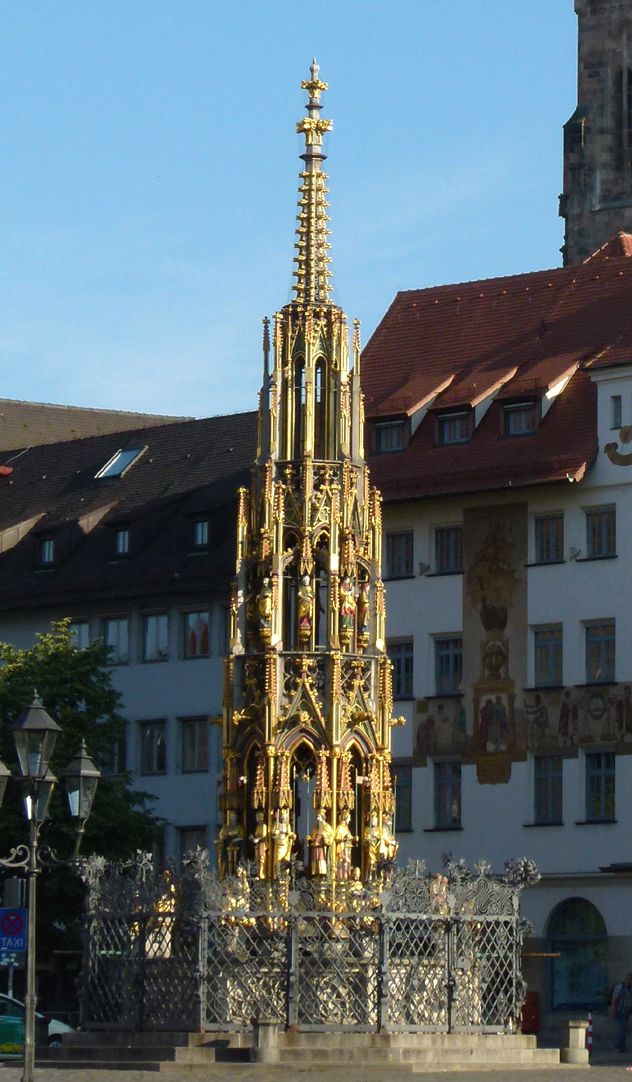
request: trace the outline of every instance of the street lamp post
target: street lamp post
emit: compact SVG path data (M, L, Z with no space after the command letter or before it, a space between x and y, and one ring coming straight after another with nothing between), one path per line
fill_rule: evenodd
M25 1037L22 1082L34 1082L35 1041L36 915L37 876L43 867L67 866L74 863L92 806L100 773L89 758L83 740L80 750L62 774L71 818L75 828L75 847L70 859L59 858L48 846L40 845L40 830L48 814L52 794L57 780L48 766L61 727L48 715L35 692L32 702L20 715L11 727L19 763L25 815L29 829L28 843L13 847L8 858L0 859L0 865L13 870L24 869L28 880L27 970L27 987L25 1001ZM11 773L0 760L0 805Z

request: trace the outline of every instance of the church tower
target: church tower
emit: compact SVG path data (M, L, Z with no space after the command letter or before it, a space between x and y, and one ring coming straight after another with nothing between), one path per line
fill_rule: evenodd
M565 265L581 262L619 231L632 231L632 5L629 0L575 0L575 11L578 17L578 106L564 128L564 188L560 200L560 214L565 220L565 241L562 249Z
M350 359L346 315L331 299L324 138L332 122L321 117L321 94L327 90L315 61L301 86L307 93L306 115L296 124L305 141L300 174L294 298L274 316L272 329L264 319L262 388L260 392L258 450L250 488L239 491L236 575L233 588L230 653L225 664L223 824L217 843L220 873L234 872L240 860L254 860L260 879L277 880L286 877L294 857L303 860L313 877L331 884L373 879L396 855L393 834L394 793L390 770L392 710L391 666L385 652L384 588L380 578L381 502L378 491L371 488L364 458L359 329L354 323Z

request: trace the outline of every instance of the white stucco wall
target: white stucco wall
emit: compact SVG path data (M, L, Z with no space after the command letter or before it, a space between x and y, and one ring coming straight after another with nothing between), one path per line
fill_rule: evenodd
M393 757L407 759L413 755L415 701L435 695L433 635L462 631L462 574L434 575L434 528L462 522L464 508L526 500L529 514L529 563L534 558L534 520L539 513L564 512L564 563L527 567L528 625L563 624L563 684L569 686L585 684L585 621L614 618L616 625L616 680L632 682L632 606L630 602L632 551L626 540L632 535L632 467L613 465L602 451L606 443L620 438L611 428L611 394L621 394L624 424L632 424L632 369L613 378L599 377L600 451L583 481L528 489L385 506L384 531L414 530L414 576L410 579L387 581L387 638L414 638L414 698L395 702L394 713L406 716L409 725L393 730ZM440 867L442 853L448 850L470 862L485 856L499 872L507 858L527 855L534 858L545 876L588 876L579 892L599 907L612 934L626 934L617 893L622 889L622 877L606 877L598 868L630 860L632 755L616 755L616 822L577 825L585 818L585 748L576 757L563 759L563 826L528 826L533 820L533 755L524 762L513 762L509 784L479 785L474 764L462 766L462 830L434 830L433 766L413 767L412 832L399 835L401 859L424 857L431 867ZM586 508L616 504L617 556L600 560L586 560ZM579 889L556 878L555 887L546 878L525 903L538 935L544 935L549 914L558 901ZM533 635L528 634L527 685L534 683ZM626 880L630 908L632 913L632 892ZM431 567L420 575L420 564Z

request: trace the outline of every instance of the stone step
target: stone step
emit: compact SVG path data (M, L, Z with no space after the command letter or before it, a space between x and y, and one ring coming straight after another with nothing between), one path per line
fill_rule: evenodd
M173 1060L176 1065L187 1066L202 1065L212 1063L246 1063L251 1062L251 1047L234 1047L226 1046L214 1047L207 1045L202 1045L196 1048L176 1048Z
M125 1047L116 1045L110 1046L105 1044L76 1047L64 1044L39 1051L38 1057L52 1064L58 1061L66 1064L71 1060L80 1059L87 1062L96 1060L114 1063L123 1060L127 1062L146 1061L150 1060L158 1062L175 1059L177 1049L173 1047L147 1046ZM181 1051L191 1051L186 1048Z
M542 1065L551 1066L559 1062L559 1051L552 1049L547 1050L520 1048L512 1050L498 1048L485 1051L472 1049L469 1054L465 1048L430 1048L424 1049L402 1048L354 1048L344 1049L339 1047L328 1049L322 1048L315 1054L304 1054L308 1050L290 1049L280 1047L278 1054L280 1064L340 1065L349 1064L361 1064L366 1062L420 1065L450 1066L464 1063L470 1066L485 1067L491 1064L499 1066Z
M519 1034L447 1033L367 1033L335 1031L323 1032L290 1032L281 1033L279 1043L284 1047L308 1048L357 1047L364 1049L368 1046L372 1048L385 1047L441 1048L446 1047L452 1048L459 1047L467 1049L474 1047L486 1050L499 1046L506 1048L537 1048L536 1036Z
M78 1030L64 1035L64 1044L79 1046L88 1045L115 1045L123 1047L152 1046L188 1046L197 1039L204 1039L209 1035L202 1033L192 1033L180 1031L127 1031L102 1029L104 1030Z
M144 1063L151 1062L159 1065L171 1062L183 1066L202 1066L214 1063L237 1063L250 1062L250 1047L231 1047L227 1041L189 1047L177 1046L138 1046L130 1048L117 1045L110 1046L103 1044L73 1046L65 1044L42 1050L39 1058L51 1066L69 1066L77 1061L95 1063L106 1063L114 1067L122 1062L131 1063Z
M66 1061L42 1060L38 1059L35 1066L49 1070L59 1069L66 1071L86 1071L103 1070L108 1072L117 1071L141 1071L158 1072L162 1069L159 1061L128 1061L124 1060L116 1061L106 1061L75 1059Z

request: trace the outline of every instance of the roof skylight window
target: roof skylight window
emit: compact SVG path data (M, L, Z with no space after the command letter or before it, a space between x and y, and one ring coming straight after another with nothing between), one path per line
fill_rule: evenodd
M140 456L146 448L136 448L127 450L118 449L115 453L95 475L96 479L102 479L118 477L122 476Z

